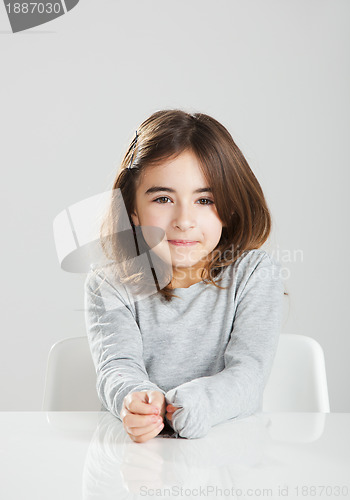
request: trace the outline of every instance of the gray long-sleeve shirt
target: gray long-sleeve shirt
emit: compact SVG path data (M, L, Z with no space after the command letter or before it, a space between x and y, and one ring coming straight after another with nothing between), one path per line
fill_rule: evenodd
M229 288L221 289L201 281L187 288L178 288L174 291L180 298L175 297L169 304L157 293L134 302L123 286L101 269L96 271L92 265L85 282L85 315L88 340L97 375L97 391L103 406L119 419L124 397L131 392L146 390L159 390L165 395L166 401L180 408L173 414L171 427L183 438L196 438L204 436L212 426L233 418L241 418L262 410L263 391L271 370L281 328L284 290L280 264L262 249L256 249L245 252L235 264L228 266L221 275L222 279L218 284Z

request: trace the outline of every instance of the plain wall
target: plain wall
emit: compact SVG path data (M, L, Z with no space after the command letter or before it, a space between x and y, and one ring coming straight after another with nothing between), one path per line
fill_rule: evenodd
M132 2L111 0L82 0L69 14L34 29L15 34L11 33L4 6L0 6L1 82L1 244L2 266L1 307L2 319L0 362L2 375L0 410L41 410L48 351L54 343L66 337L85 335L83 292L84 274L67 273L60 268L53 236L53 221L57 214L74 203L111 188L116 170L139 124L153 112L166 107L210 114L226 126L241 149L263 188L273 219L273 232L266 248L283 264L287 292L283 333L307 334L320 342L324 349L332 412L350 412L350 366L348 356L350 341L348 317L349 273L347 254L349 246L349 215L350 34L349 27L350 3L344 0L240 0L179 0L136 0Z

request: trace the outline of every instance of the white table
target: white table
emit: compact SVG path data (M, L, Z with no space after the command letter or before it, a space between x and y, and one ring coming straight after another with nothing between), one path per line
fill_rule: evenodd
M350 498L350 413L260 413L244 419L233 419L212 428L206 437L192 440L157 437L145 443L135 443L126 434L120 421L108 412L0 412L0 500L60 500L146 498L209 498L338 499Z

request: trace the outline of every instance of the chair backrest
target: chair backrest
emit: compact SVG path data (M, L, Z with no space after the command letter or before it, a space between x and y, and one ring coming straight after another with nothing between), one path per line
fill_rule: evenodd
M313 339L302 335L288 334L281 334L271 373L264 391L263 404L263 412L285 412L289 411L312 412L329 412L329 405L324 356L323 351L319 343ZM101 403L97 395L96 386L96 374L86 336L65 339L54 344L49 352L46 375L45 388L42 409L48 411L100 411Z
M321 345L314 339L307 336L295 334L281 334L271 373L265 388L262 408L264 412L330 412L328 390L324 354Z
M101 403L98 397L96 389L96 374L87 338L87 336L64 339L54 344L49 353L47 365L44 395L42 409L46 411L101 411Z

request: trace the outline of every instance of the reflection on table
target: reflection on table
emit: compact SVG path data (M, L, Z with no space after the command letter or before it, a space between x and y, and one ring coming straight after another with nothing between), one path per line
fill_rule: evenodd
M212 428L204 438L196 439L170 438L166 432L145 443L134 443L125 432L121 422L108 412L2 412L0 416L1 421L0 462L3 479L0 484L0 498L28 499L33 498L101 500L132 498L258 498L350 498L350 413L259 413L247 418L230 420Z

